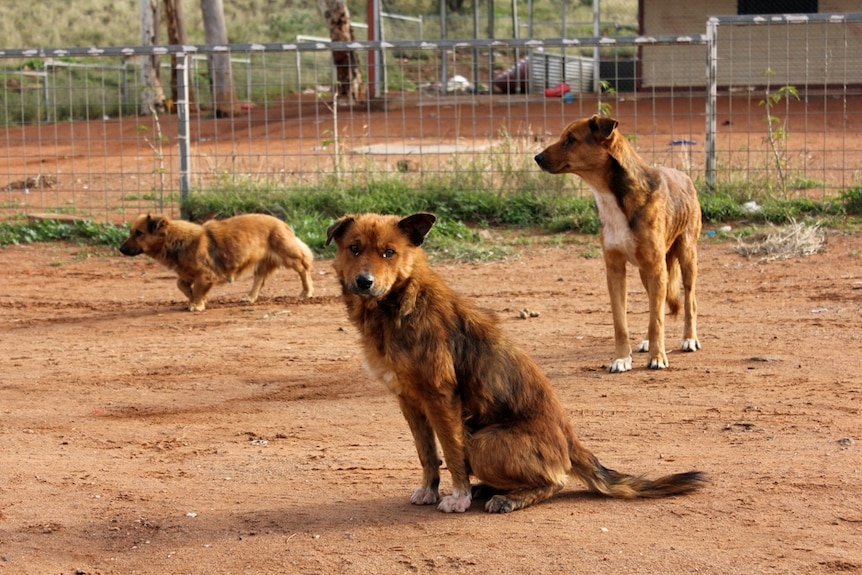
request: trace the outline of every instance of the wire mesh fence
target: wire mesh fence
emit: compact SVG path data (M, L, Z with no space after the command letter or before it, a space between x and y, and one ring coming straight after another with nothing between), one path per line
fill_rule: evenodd
M312 40L278 44L5 51L0 56L0 131L4 151L0 157L0 219L37 211L84 216L121 223L147 211L179 214L180 193L215 189L292 190L304 193L383 180L414 186L448 177L467 187L505 193L528 190L540 193L584 194L579 178L544 175L531 160L569 121L596 113L611 114L648 162L677 167L691 173L700 187L734 186L743 195L763 192L824 197L861 184L862 78L852 39L859 20L829 21L828 38L846 38L819 50L825 40L813 22L774 22L773 36L779 26L805 26L809 33L765 54L739 45L747 35L753 43L763 35L743 29L762 25L751 20L721 21L714 35L714 85L709 84L709 34L672 37L571 38L451 41L403 40L343 44ZM221 118L214 110L205 57L229 50L239 103L237 114ZM334 95L333 50L351 50L357 54L366 95L351 106ZM153 54L161 57L162 82L170 94L162 110L141 110L142 94L149 88L142 79L140 60ZM799 51L807 51L810 62L828 52L828 74L803 74L785 62ZM190 100L170 92L171 58L187 61ZM781 70L781 74L752 77L751 70Z
M862 48L862 13L849 14L814 14L716 17L709 20L707 34L716 47L712 59L709 91L721 96L708 99L708 133L707 154L711 161L707 168L707 180L718 185L756 185L782 195L830 196L860 185L860 161L862 157L860 91L862 87L862 60L855 56Z

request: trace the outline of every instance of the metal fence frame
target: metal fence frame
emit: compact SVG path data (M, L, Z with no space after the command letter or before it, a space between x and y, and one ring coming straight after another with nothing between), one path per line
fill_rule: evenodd
M689 65L700 59L706 73L704 83L674 92L674 88L643 90L637 96L676 98L685 94L702 93L705 100L705 141L703 178L708 188L716 188L718 150L716 140L718 133L716 103L719 97L718 74L720 63L718 31L720 26L803 25L809 22L831 24L850 24L862 22L862 13L843 14L819 14L800 16L777 15L768 17L724 16L710 18L704 34L605 38L589 37L571 38L386 41L331 42L311 41L260 44L252 43L221 45L184 45L180 46L77 48L0 50L0 60L5 58L26 59L40 58L46 61L67 57L115 57L127 60L152 56L176 56L177 63L179 95L175 104L178 119L176 137L179 169L176 182L182 199L187 198L192 189L192 179L194 166L192 145L189 141L192 121L189 106L189 89L195 60L210 54L229 52L239 57L260 54L276 54L291 55L296 59L308 54L329 54L333 51L354 51L365 54L413 51L435 52L444 63L448 54L457 52L478 54L480 50L489 53L506 49L515 54L536 54L540 51L562 53L603 49L624 49L637 52L648 47L689 47L703 50L704 57L689 58ZM846 84L835 88L838 96L846 99L849 92ZM855 80L857 93L862 81L861 77ZM370 110L373 102L359 104ZM854 171L851 178L855 182L858 172ZM598 89L599 102L604 97ZM488 98L504 98L497 94ZM697 169L700 174L701 165L698 161ZM330 67L330 81L334 74ZM474 102L481 96L472 96ZM250 81L247 69L246 82ZM692 113L689 123L696 115ZM852 161L849 156L843 161Z

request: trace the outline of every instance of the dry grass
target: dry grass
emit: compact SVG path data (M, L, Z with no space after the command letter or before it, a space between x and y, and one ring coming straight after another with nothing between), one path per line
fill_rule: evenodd
M825 238L819 223L813 224L799 223L794 221L790 224L773 230L767 233L752 237L746 242L739 240L735 250L739 254L749 258L758 257L760 261L770 261L809 256L818 252L824 243Z

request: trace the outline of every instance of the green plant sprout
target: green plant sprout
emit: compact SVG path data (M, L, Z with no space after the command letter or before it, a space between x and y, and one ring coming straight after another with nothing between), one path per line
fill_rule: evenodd
M610 82L606 80L600 80L600 88L598 96L598 114L606 116L610 116L612 111L612 105L608 102L602 100L602 95L606 93L609 97L613 97L616 93L616 90Z
M799 100L798 89L793 86L784 86L773 92L770 89L770 80L776 73L773 69L768 69L763 73L767 78L767 82L764 99L760 100L759 105L764 107L766 112L767 130L766 142L770 148L779 178L779 182L783 193L787 192L787 180L786 169L788 165L786 155L787 143L789 135L786 129L786 120L773 115L773 108L779 104L792 98Z

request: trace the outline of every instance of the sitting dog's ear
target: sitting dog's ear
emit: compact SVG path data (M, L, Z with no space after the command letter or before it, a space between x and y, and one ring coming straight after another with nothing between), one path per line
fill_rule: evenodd
M436 216L429 213L417 213L406 217L399 221L398 226L415 246L420 246L423 242L428 233L436 221Z
M597 141L601 141L610 137L613 131L618 125L618 121L613 118L607 116L593 115L589 121L590 130L593 136Z
M328 246L334 238L339 237L345 232L347 228L354 220L354 216L345 216L331 224L327 229L327 238L325 244Z

